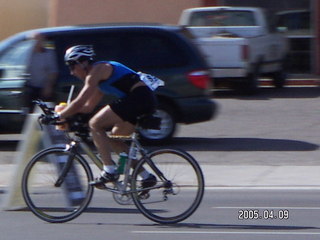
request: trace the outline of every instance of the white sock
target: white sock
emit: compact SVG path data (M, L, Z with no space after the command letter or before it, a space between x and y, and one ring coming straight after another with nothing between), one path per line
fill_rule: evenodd
M116 172L117 168L115 165L104 165L103 168L104 171L108 173L112 174Z

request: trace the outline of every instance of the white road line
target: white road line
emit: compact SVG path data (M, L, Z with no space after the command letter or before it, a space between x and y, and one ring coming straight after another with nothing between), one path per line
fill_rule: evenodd
M234 234L253 235L320 235L320 232L294 232L288 231L282 232L265 232L267 231L262 232L254 231L250 232L246 231L239 231L235 232L227 231L182 231L132 231L132 233L139 234Z

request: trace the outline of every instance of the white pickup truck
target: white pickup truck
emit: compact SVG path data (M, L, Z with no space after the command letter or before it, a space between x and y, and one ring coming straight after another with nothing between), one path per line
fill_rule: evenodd
M231 82L237 82L249 93L254 93L258 89L259 83L259 77L263 75L272 78L275 87L283 87L286 78L285 69L285 65L288 52L288 41L284 34L274 27L265 11L261 8L243 7L220 7L193 8L184 10L179 21L179 24L189 29L195 37L195 41L202 51L208 62L215 87L221 86Z

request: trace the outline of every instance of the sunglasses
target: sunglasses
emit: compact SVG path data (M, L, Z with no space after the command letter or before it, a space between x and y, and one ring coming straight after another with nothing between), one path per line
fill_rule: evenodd
M76 65L80 63L76 61L69 61L67 62L66 63L66 64L69 68L72 72L73 71Z

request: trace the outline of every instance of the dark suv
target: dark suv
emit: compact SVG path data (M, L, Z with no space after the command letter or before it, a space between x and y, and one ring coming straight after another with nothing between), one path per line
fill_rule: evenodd
M206 65L199 52L187 37L191 35L184 29L179 27L159 25L97 25L93 26L75 26L38 29L49 40L48 45L56 50L59 72L55 93L55 102L66 101L70 86L74 85L80 89L82 82L71 76L63 61L65 50L71 46L79 44L89 44L93 46L97 55L95 60L114 60L125 64L135 70L152 74L164 80L166 85L156 91L160 103L156 114L162 118L161 130L140 130L141 138L156 142L161 142L169 139L173 136L177 123L195 123L209 120L214 116L216 107L213 101L209 98L208 89L210 83ZM14 127L21 128L24 117L22 109L22 97L23 87L27 76L25 72L28 57L34 45L34 41L27 38L30 32L23 32L7 39L0 44L0 129L10 130Z

